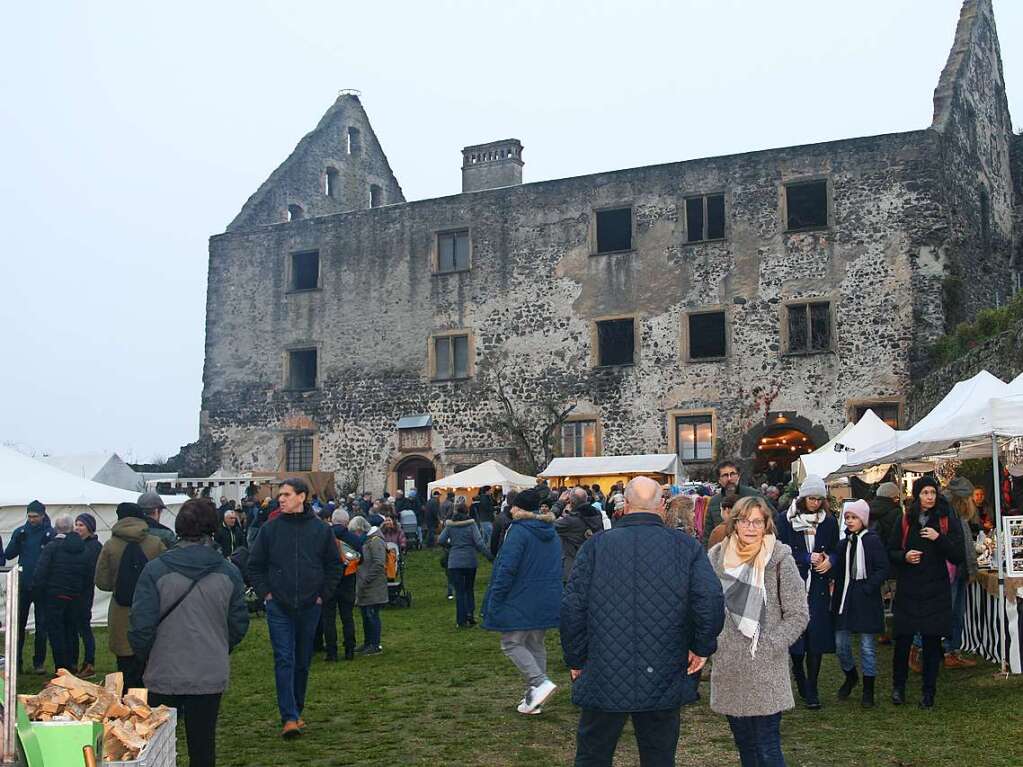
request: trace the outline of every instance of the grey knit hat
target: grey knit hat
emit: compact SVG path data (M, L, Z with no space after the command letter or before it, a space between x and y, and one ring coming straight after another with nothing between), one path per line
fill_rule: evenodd
M818 476L812 475L808 475L800 486L797 500L807 497L812 497L827 498L828 494L826 486L823 479Z
M897 500L902 496L898 485L893 482L884 482L878 486L875 495L879 497L885 497L890 499Z
M971 481L965 477L959 477L955 478L947 487L947 491L950 497L955 497L966 498L972 495L974 487Z

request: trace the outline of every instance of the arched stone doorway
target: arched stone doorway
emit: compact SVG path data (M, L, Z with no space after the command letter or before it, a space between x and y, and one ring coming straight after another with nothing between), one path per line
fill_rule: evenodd
M436 480L436 469L432 461L422 456L414 455L406 458L399 462L395 469L396 481L396 488L404 491L411 487L415 487L418 497L424 499L428 497L427 490L428 483Z
M766 476L773 485L781 481L781 475L789 475L792 462L801 456L811 452L828 441L829 436L824 428L793 412L771 412L764 421L750 429L743 438L742 455L750 460L750 468L753 475Z

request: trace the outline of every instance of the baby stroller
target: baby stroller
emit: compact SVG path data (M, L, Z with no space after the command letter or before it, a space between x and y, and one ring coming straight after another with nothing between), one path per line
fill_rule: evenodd
M405 560L397 543L387 541L386 546L385 572L387 577L388 595L388 605L395 607L412 607L412 595L404 586Z
M400 512L399 519L400 526L405 536L409 546L418 550L422 548L423 543L421 537L417 518L415 512L410 509L405 509Z

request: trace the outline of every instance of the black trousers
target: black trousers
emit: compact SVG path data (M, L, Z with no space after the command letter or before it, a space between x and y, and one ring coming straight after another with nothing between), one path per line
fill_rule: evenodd
M50 640L55 669L63 668L70 671L74 671L74 661L72 657L72 646L77 643L77 623L79 616L80 606L78 598L62 598L50 595L46 600L45 612L46 616L46 631Z
M922 669L922 689L923 695L933 698L935 694L938 675L944 657L941 636L923 635ZM893 687L905 690L908 677L908 666L910 650L914 635L904 634L895 636L895 643L893 661Z
M222 693L198 695L166 695L150 691L148 699L151 706L164 705L178 709L178 718L184 721L189 759L190 767L214 767L216 760L216 728Z
M18 654L19 664L24 656L23 652L25 635L29 609L35 603L35 633L33 659L33 667L39 667L44 665L46 658L46 645L47 639L45 615L42 598L36 600L32 587L19 588L18 643Z
M144 687L143 676L145 669L145 663L136 656L117 656L117 670L123 673L124 689L126 690L131 687Z
M611 767L614 753L626 720L631 716L639 752L641 767L674 767L680 730L680 708L639 712L608 712L584 708L581 714L577 734L577 747L575 767Z
M322 621L326 653L327 657L336 657L338 652L336 616L340 613L342 628L343 647L346 651L355 649L356 641L356 630L354 616L354 601L342 600L337 592L323 604Z

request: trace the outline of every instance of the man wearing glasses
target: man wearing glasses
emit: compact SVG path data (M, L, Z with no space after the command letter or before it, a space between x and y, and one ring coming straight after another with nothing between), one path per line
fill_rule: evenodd
M721 511L721 500L725 495L732 494L740 498L745 497L761 497L759 491L753 487L742 485L740 481L740 474L737 464L731 461L722 461L717 465L716 470L720 491L712 497L709 503L703 530L703 546L707 548L711 531L722 522Z

